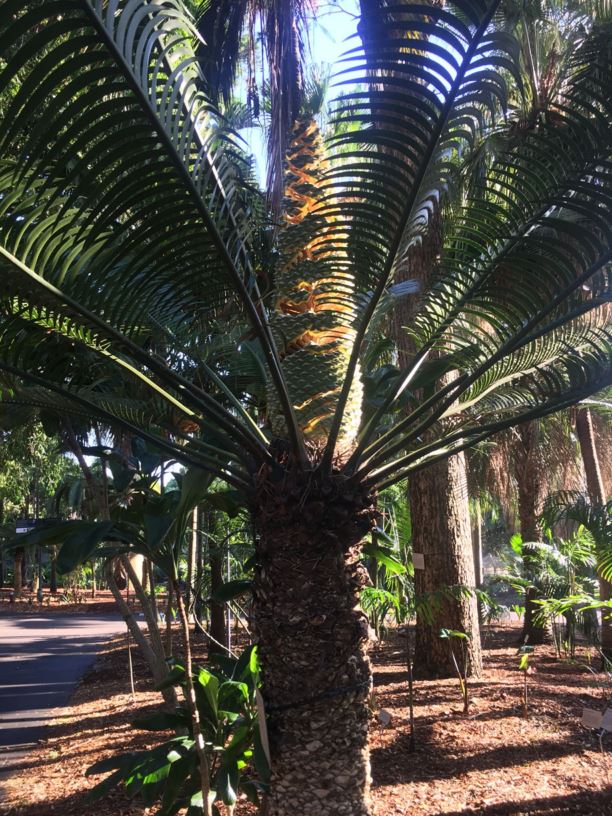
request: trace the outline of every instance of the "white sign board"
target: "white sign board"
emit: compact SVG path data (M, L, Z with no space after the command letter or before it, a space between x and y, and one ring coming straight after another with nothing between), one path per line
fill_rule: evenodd
M424 554L415 552L413 554L413 563L414 569L424 570L425 568Z
M601 712L592 709L584 708L582 715L581 724L585 727L591 729L597 729L601 727L602 720L602 716Z

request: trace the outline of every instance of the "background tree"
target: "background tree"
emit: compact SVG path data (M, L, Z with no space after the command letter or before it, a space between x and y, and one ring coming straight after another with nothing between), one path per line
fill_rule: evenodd
M52 514L52 500L57 486L64 477L75 472L75 462L66 457L57 438L46 434L36 416L30 411L23 409L17 411L15 407L5 406L2 413L0 436L0 500L2 511L3 539L13 538L15 533L15 522L17 518L43 518ZM22 592L27 553L21 546L13 550L13 587L17 596ZM33 565L40 556L40 552L32 549L29 553Z

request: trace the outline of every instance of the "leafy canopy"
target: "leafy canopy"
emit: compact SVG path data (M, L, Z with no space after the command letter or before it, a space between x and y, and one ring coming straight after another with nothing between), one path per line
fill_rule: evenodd
M454 0L442 6L369 3L335 79L340 94L333 108L336 131L325 147L304 119L292 133L292 173L284 189L293 195L279 223L269 230L263 196L255 189L245 148L212 103L202 65L215 62L201 38L187 7L179 0L2 0L0 20L0 264L2 277L0 347L3 398L121 424L165 452L251 493L259 467L288 454L303 467L335 468L370 488L381 488L519 421L559 410L610 384L609 278L612 255L612 25L603 10L586 20L555 98L554 114L515 134L488 161L480 183L462 186L461 169L505 112L508 98L521 93L519 57L507 5L497 0ZM412 325L413 357L399 367L393 359L378 367L373 349L384 334L396 298L395 281L409 277L413 256L439 210L444 214L444 238L430 287L420 294ZM372 387L361 392L366 374Z

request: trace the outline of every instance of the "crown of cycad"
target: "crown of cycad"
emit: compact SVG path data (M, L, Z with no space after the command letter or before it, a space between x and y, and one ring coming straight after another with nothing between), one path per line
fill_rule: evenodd
M354 285L347 253L337 251L337 224L333 241L330 232L335 219L329 214L321 215L321 187L327 167L322 140L316 122L308 115L295 122L287 154L283 214L279 243L280 260L276 275L276 300L271 326L281 354L282 364L299 426L306 440L317 446L326 440L354 342L356 309ZM337 449L340 454L351 449L359 428L363 388L357 371L344 415ZM283 419L273 389L269 389L270 421L275 434L283 437Z

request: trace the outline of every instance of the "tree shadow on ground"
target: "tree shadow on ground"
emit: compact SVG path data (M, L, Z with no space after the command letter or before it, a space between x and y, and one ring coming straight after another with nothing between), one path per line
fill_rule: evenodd
M521 816L525 815L534 816L612 816L612 789L600 791L585 791L569 795L547 797L518 802L507 802L483 807L449 811L440 811L436 816Z
M451 762L447 754L431 747L431 729L427 728L417 734L417 750L413 753L409 753L409 736L403 733L393 744L374 748L371 753L372 769L375 788L381 785L442 779L461 776L472 771L481 771L524 765L526 757L526 748L521 745L506 745L482 752L453 757ZM561 743L555 739L529 743L529 754L531 759L546 760L555 760L569 755L582 753L582 745L565 742ZM406 756L406 762L400 767L395 760L399 754Z
M141 800L129 800L124 792L120 789L112 791L106 796L102 802L93 802L88 799L87 792L82 791L75 794L64 796L59 795L54 799L32 803L28 803L25 793L23 802L7 802L0 783L0 816L93 816L121 814L121 816L142 816L144 808Z

